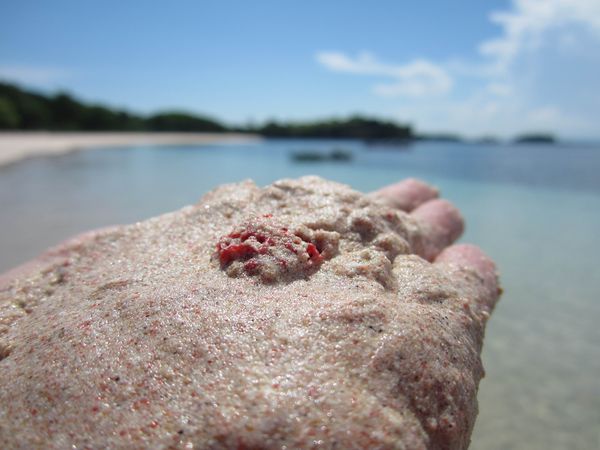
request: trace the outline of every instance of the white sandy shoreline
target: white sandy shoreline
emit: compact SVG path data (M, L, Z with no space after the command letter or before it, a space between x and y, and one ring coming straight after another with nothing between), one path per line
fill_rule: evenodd
M0 167L34 156L56 155L87 148L120 146L127 145L177 145L204 144L220 142L228 143L249 142L261 140L260 136L240 133L207 133L133 132L0 132Z

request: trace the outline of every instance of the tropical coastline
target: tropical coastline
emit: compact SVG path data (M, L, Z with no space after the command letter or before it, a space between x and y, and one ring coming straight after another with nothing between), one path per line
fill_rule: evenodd
M261 137L257 135L242 133L200 133L178 132L0 132L0 167L11 164L30 157L57 155L88 148L144 145L190 145L220 143L238 143L260 141Z
M151 114L142 114L101 104L95 104L80 100L67 92L41 93L9 83L0 81L0 132L69 133L69 149L87 145L88 137L80 144L78 133L96 133L90 146L157 144L193 144L204 143L231 133L236 137L249 135L278 139L349 139L360 140L375 145L402 147L409 143L425 141L444 143L473 142L502 142L498 137L486 135L478 139L468 138L454 132L417 132L411 124L398 122L392 119L358 114L342 117L327 117L299 120L287 120L269 119L262 123L231 124L211 116L178 109L157 111ZM512 143L552 144L557 140L551 131L529 130L516 136ZM56 141L56 145L64 151L65 143ZM44 148L55 148L54 144L44 143ZM21 153L10 148L3 153ZM103 136L98 143L95 136ZM7 156L10 163L15 156ZM26 148L33 148L27 143ZM3 160L0 154L0 165Z

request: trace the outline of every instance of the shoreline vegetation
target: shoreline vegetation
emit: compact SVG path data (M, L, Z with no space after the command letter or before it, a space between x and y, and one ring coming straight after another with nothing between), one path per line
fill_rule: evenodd
M37 93L6 82L0 82L0 130L36 130L70 132L76 131L151 132L246 133L271 138L357 139L386 144L399 144L413 141L499 143L500 140L492 136L486 136L473 140L468 140L457 134L449 133L416 133L410 124L403 124L388 120L357 115L342 119L338 118L308 121L268 121L260 125L234 126L227 125L211 117L175 110L164 111L149 115L142 115L97 104L88 104L80 101L65 92L59 92L53 95ZM554 143L557 139L550 133L533 132L518 136L511 142L518 143Z

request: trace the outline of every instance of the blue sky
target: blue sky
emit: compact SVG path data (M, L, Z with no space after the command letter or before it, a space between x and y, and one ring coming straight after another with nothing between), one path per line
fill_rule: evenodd
M506 136L529 130L552 130L565 137L600 138L600 0L585 0L425 1L413 2L389 1L188 1L154 2L105 0L101 1L24 1L0 3L0 78L49 92L63 88L84 99L147 113L170 107L208 114L233 124L270 119L303 119L364 113L410 122L421 131L455 131L471 135L492 134Z

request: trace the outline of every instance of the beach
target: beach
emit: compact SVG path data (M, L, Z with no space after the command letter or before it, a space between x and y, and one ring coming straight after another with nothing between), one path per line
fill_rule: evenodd
M241 143L261 140L260 136L240 133L193 133L171 132L19 132L0 132L0 167L34 156L45 156L62 154L88 148L130 146L141 145L145 146L160 145L192 145L216 143Z

